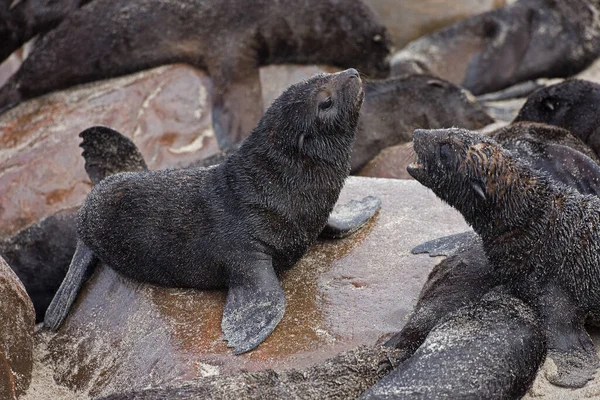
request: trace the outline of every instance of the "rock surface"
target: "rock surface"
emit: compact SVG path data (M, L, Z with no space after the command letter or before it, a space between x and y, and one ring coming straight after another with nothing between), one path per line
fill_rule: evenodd
M0 381L0 399L15 399L29 387L32 375L33 359L33 336L35 317L33 306L23 286L16 276L3 259L0 258Z
M466 226L461 216L416 182L350 177L339 201L373 195L382 199L382 210L364 230L344 240L317 243L298 264L282 277L282 284L287 297L287 309L282 321L269 338L254 351L235 357L221 338L220 322L225 298L225 291L203 291L167 289L131 281L103 266L96 272L79 297L63 328L57 334L44 330L39 333L37 351L44 355L36 365L36 374L53 376L54 381L82 395L96 396L182 381L204 376L267 369L302 368L325 360L340 352L361 345L374 345L381 336L398 330L415 302L417 295L436 259L409 254L409 249L426 240L465 230Z

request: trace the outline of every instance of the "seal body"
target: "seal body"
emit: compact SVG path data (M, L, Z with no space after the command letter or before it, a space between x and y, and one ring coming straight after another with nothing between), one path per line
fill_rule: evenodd
M581 71L595 60L600 53L600 27L597 17L600 7L598 0L579 0L565 1L543 0L519 0L513 4L463 20L453 25L416 40L394 55L391 62L393 76L411 72L428 72L465 87L476 95L497 91L520 82L543 77L567 77Z
M47 312L44 323L55 328L62 322L95 257L125 275L138 280L162 285L203 289L229 287L222 325L225 337L237 353L251 350L264 340L281 319L285 306L285 299L275 272L292 266L315 240L327 222L350 168L350 155L363 97L362 84L356 70L351 69L337 74L320 75L290 87L269 108L252 134L223 164L210 168L195 168L115 174L103 180L90 192L78 215L78 233L80 241L65 281Z
M263 110L258 66L285 63L310 64L328 64L344 68L353 67L373 77L387 76L388 68L385 59L389 52L390 41L386 30L369 7L356 0L309 1L301 4L291 0L274 2L266 0L241 1L237 0L186 0L174 2L167 0L96 0L74 12L59 26L43 38L15 74L0 91L0 112L30 98L78 84L122 75L164 64L182 62L207 70L215 83L213 117L219 145L226 147L246 137L259 121Z
M408 169L411 175L433 191L439 197L460 211L466 220L481 237L485 252L501 284L507 285L512 293L533 307L540 316L545 332L549 353L555 362L558 372L549 380L562 386L579 387L591 379L598 365L598 358L593 345L582 324L589 314L597 315L600 304L600 294L596 289L600 283L600 262L598 254L600 245L600 198L584 195L551 179L547 175L524 164L493 140L473 132L459 129L446 130L415 131L414 143L418 161Z

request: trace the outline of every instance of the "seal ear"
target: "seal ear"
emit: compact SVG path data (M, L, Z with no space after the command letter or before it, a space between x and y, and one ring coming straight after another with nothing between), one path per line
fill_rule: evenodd
M472 188L477 195L482 199L480 200L486 200L485 189L484 191L485 185L481 182L473 180L471 183Z

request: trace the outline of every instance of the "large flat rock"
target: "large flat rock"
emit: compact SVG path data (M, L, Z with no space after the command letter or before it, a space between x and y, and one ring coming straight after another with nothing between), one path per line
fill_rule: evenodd
M282 321L269 338L254 351L235 357L221 338L220 322L225 298L225 291L204 291L168 289L131 281L103 266L97 271L81 293L64 327L57 334L42 330L38 336L37 350L41 355L36 365L36 373L42 376L52 376L55 382L83 395L95 396L210 375L273 368L277 370L293 367L299 368L320 362L340 352L362 344L373 345L383 335L398 331L415 303L418 294L436 260L425 255L414 256L408 251L421 242L444 235L464 231L467 227L461 216L416 182L350 177L340 199L341 203L372 194L382 199L382 208L374 220L362 231L344 240L317 243L303 259L281 279L289 303Z

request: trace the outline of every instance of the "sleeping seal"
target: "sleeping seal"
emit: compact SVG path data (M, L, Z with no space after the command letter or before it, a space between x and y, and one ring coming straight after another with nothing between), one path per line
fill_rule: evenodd
M66 278L46 313L45 324L56 330L65 318L81 286L99 259L127 277L160 285L203 289L229 287L222 323L224 337L237 354L252 350L266 338L282 318L285 307L285 297L275 273L293 266L315 240L327 222L350 168L350 156L363 97L362 84L357 71L350 69L336 74L322 74L288 88L272 105L240 148L221 164L210 168L177 169L115 174L103 180L93 188L78 214L78 245Z

